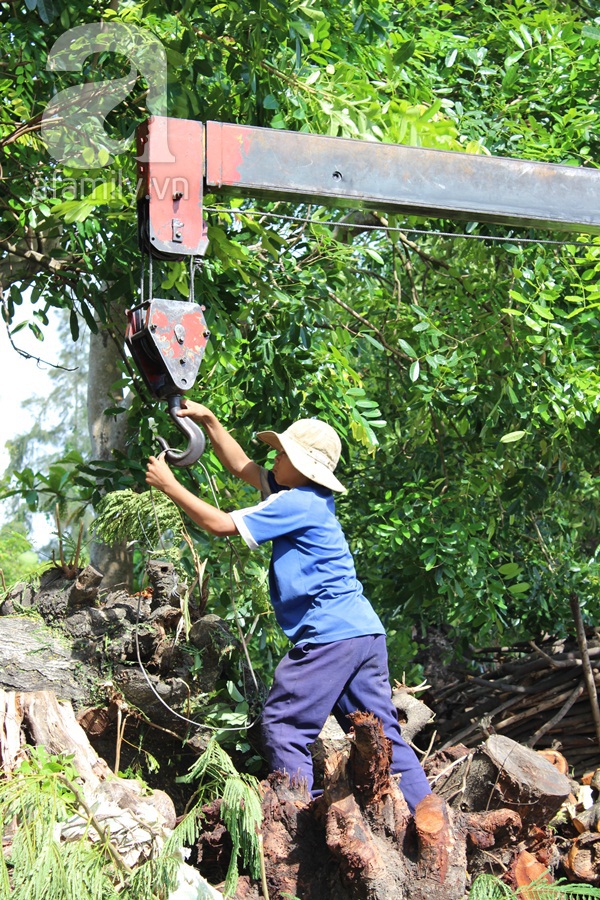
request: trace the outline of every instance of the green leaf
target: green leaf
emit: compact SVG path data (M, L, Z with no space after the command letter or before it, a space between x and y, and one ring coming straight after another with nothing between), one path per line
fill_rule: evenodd
M370 334L367 332L361 332L361 336L371 344L379 350L385 352L385 347Z
M414 349L403 339L399 338L398 341L398 347L408 356L415 359L418 355Z
M419 360L415 360L411 365L409 372L410 381L415 382L418 380L420 372L420 367Z
M512 562L502 565L498 570L500 574L506 577L511 578L516 577L523 569L516 563Z
M37 0L37 7L40 17L45 24L50 24L56 15L56 11L52 0Z
M530 590L531 584L527 582L521 582L514 585L509 586L508 590L511 594L516 595L524 593Z
M504 435L500 438L500 442L505 444L510 443L516 442L522 439L527 433L527 431L514 431Z
M514 65L509 65L504 76L502 80L502 86L504 90L508 90L510 88L518 81L519 75L519 70L518 66Z
M544 307L537 303L533 302L530 307L541 317L548 321L552 321L554 318L553 312Z
M522 37L514 30L510 30L509 33L513 40L521 50L524 50L525 48Z
M370 257L374 260L381 265L383 265L384 261L381 255L377 251L370 247L365 247L364 250L366 255Z
M98 325L95 318L93 310L86 303L82 301L81 304L81 311L86 323L90 329L93 334L98 334Z
M393 52L391 57L394 64L400 66L411 58L415 51L416 45L415 40L409 40L404 43Z
M73 341L77 341L79 337L79 323L77 314L75 310L71 310L69 319L69 323L71 334Z

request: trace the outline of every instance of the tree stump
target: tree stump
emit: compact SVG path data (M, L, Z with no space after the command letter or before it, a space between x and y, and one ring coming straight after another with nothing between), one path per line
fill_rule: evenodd
M342 881L350 891L349 896L367 900L388 900L392 897L402 900L458 900L464 895L466 884L466 835L461 828L456 829L450 810L442 799L434 795L427 796L418 806L413 820L395 778L390 776L391 748L378 719L366 712L352 715L354 738L349 756L341 754L331 759L326 770L323 802L326 806L326 842L331 853L338 859Z
M441 797L432 794L420 802L413 819L394 777L390 775L391 748L378 719L367 713L353 714L353 733L349 748L331 752L325 761L324 794L312 801L303 784L291 784L287 774L273 773L264 784L262 831L266 877L270 900L287 900L291 897L316 900L463 900L467 885L467 858L470 848L490 848L514 836L520 825L519 815L509 810L467 814L455 813ZM215 877L214 860L226 867L228 839L213 804L206 812L200 854L202 875ZM259 900L259 888L246 877L241 878L235 896L236 900Z

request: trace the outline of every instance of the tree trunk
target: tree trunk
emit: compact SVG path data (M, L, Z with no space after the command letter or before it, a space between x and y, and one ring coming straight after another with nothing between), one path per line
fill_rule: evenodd
M93 460L110 461L114 459L114 451L125 453L127 433L127 414L107 415L105 409L116 406L126 407L126 401L120 388L115 391L114 386L120 376L119 365L121 355L117 344L105 328L90 336L88 388L88 422ZM132 561L125 542L110 547L94 541L90 548L90 562L104 575L103 588L131 587L132 575Z

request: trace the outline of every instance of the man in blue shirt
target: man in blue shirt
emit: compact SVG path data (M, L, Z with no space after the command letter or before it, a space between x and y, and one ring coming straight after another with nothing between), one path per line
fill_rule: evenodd
M270 430L256 435L278 451L272 472L251 461L237 442L205 406L186 400L180 413L203 425L221 462L232 473L260 490L264 499L255 506L227 513L201 500L179 484L163 458L149 458L146 481L164 492L205 531L220 536L239 534L251 550L268 541L273 542L269 578L271 600L278 623L294 646L279 664L262 715L262 733L270 767L307 780L309 791L313 785L313 769L309 745L317 738L330 712L346 732L349 728L348 714L358 710L370 712L379 718L393 749L392 773L401 774L400 786L411 811L431 789L414 751L403 741L391 697L384 627L363 592L346 539L335 514L333 493L346 491L334 473L342 449L338 434L326 423L317 419L301 419L279 434Z

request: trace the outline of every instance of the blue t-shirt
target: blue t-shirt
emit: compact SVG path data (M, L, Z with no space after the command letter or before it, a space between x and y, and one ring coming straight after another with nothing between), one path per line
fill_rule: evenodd
M315 484L286 490L278 485L272 473L263 469L263 485L269 497L257 505L230 513L238 530L248 547L254 549L268 541L272 541L272 554L269 573L270 595L278 623L292 643L327 643L364 635L385 633L382 623L364 595L362 586L357 578L353 560L341 527L336 517L333 496L330 490Z

